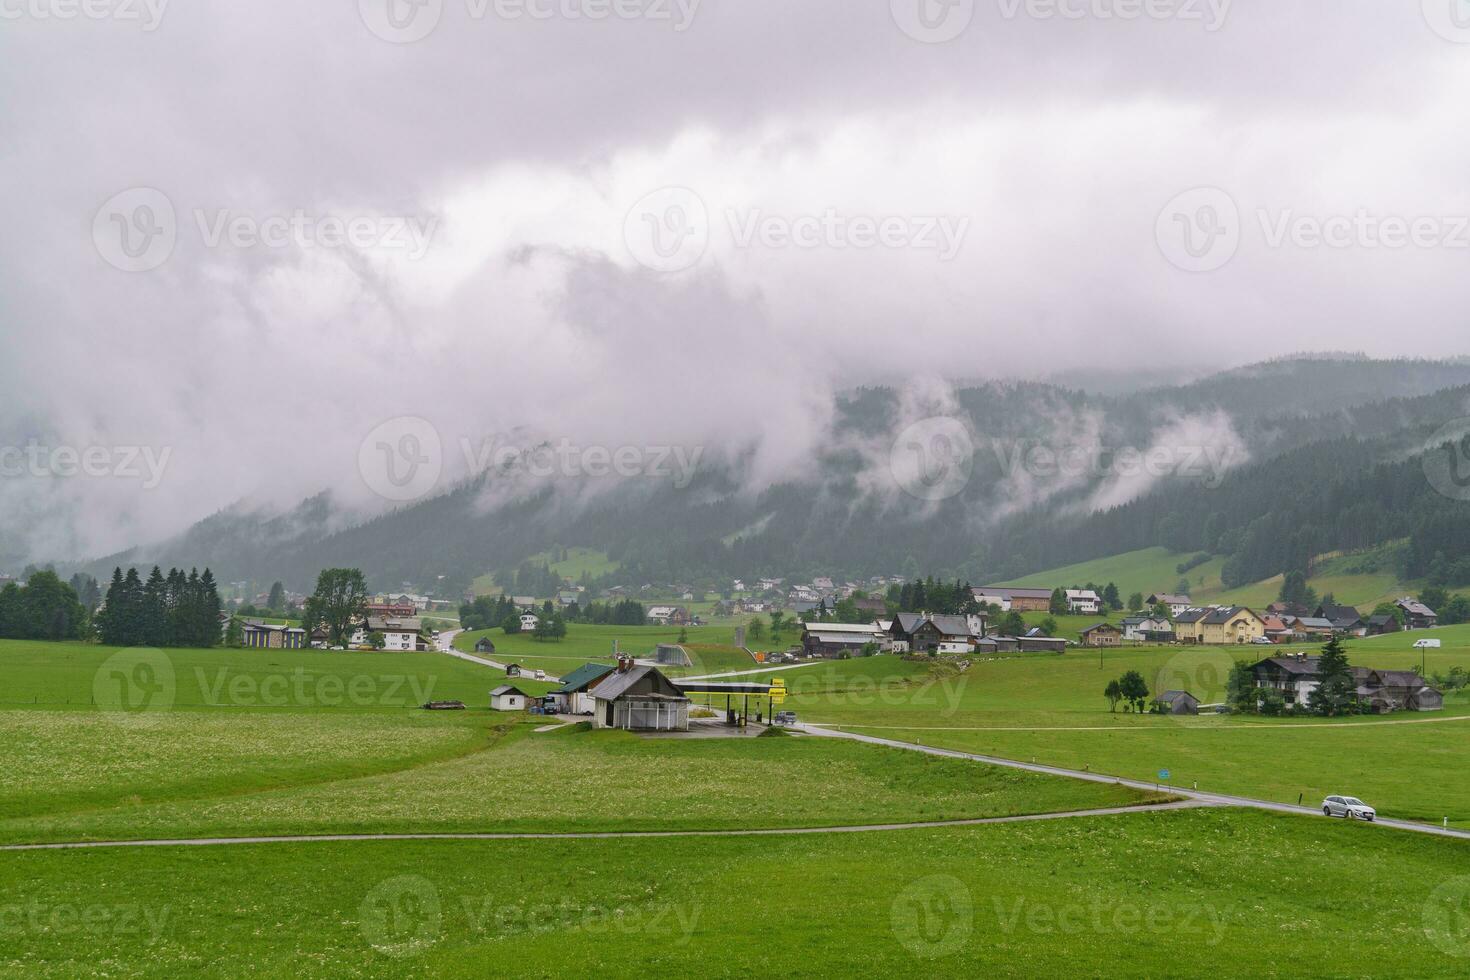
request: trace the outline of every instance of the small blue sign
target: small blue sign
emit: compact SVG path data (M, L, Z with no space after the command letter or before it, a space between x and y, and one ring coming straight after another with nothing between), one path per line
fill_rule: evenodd
M1158 778L1165 781L1169 780L1171 775L1170 771L1167 769L1161 769L1158 773Z

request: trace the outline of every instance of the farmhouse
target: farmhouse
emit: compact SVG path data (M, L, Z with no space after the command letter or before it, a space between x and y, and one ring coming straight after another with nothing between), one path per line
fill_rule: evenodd
M980 595L1002 598L1003 602L989 604L999 605L1003 611L1028 612L1049 612L1052 593L1051 589L1021 588L1002 586L994 586L973 590L977 600L984 602Z
M1411 597L1406 597L1398 600L1395 604L1404 613L1404 625L1406 629L1413 630L1433 628L1438 625L1438 616L1434 611L1418 600Z
M655 667L635 666L630 658L620 658L616 669L592 689L594 727L601 729L613 728L631 731L688 731L690 699Z
M1094 590L1087 590L1067 589L1065 593L1069 612L1073 614L1086 615L1094 615L1101 611L1102 599Z
M503 685L494 689L490 693L490 706L493 710L504 711L524 711L528 702L528 696L517 688L509 685Z
M680 625L688 625L690 621L689 613L686 607L671 605L655 605L648 608L646 619L650 622L661 626Z
M1351 670L1358 699L1379 713L1400 710L1423 711L1440 710L1443 706L1442 693L1428 685L1420 675L1412 671L1389 671L1354 666ZM1280 692L1288 706L1309 704L1311 693L1321 684L1320 657L1297 654L1269 658L1254 665L1252 669L1258 688L1271 688Z
M801 641L804 653L809 657L831 658L846 653L850 655L856 654L870 643L881 649L886 649L891 645L890 636L874 624L811 623L804 627Z
M1204 645L1221 645L1246 644L1265 636L1265 624L1261 617L1246 607L1208 607L1188 609L1177 618L1176 631L1181 642Z
M1378 614L1370 617L1367 622L1367 629L1368 635L1378 636L1400 631L1401 627L1397 616L1390 614Z
M1109 623L1099 623L1082 631L1080 637L1083 645L1094 648L1122 646L1123 630Z
M965 617L950 615L935 615L928 618L912 630L909 649L914 652L923 651L933 653L965 653L973 650L975 637Z
M564 678L561 686L550 693L550 697L558 710L566 714L588 715L593 713L595 706L590 691L615 670L611 665L588 663L578 668Z
M1173 624L1167 619L1160 617L1142 616L1125 618L1121 621L1124 641L1139 643L1173 643L1177 637Z
M1154 702L1165 713L1173 715L1198 715L1200 701L1187 691L1170 690L1164 692L1157 697Z
M266 623L256 619L247 619L242 622L241 635L242 647L300 649L307 646L307 632L302 628Z
M423 636L421 619L412 617L404 618L370 616L354 632L350 641L351 646L360 648L368 646L371 634L380 633L385 641L382 649L392 651L424 651L428 649L427 639Z
M531 632L538 626L540 621L539 617L534 614L528 613L524 613L519 616L520 631L525 632Z
M1148 596L1147 603L1149 607L1154 607L1162 604L1168 608L1171 616L1176 618L1192 607L1192 601L1188 595L1162 593L1156 593Z

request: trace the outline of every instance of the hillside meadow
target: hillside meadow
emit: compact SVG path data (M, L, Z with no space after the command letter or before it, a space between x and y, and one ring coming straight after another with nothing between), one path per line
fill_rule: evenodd
M1222 700L1233 658L1256 659L1284 652L1273 648L1228 649L1171 647L1069 652L1064 655L1024 655L978 661L965 673L935 677L926 665L888 656L835 662L784 673L792 697L785 703L803 719L885 737L1146 780L1167 769L1174 785L1289 802L1318 803L1325 794L1346 793L1363 797L1386 815L1470 828L1470 781L1427 778L1424 774L1457 769L1470 754L1470 692L1447 696L1445 711L1330 720L1213 715L1174 717L1113 712L1103 694L1106 683L1128 670L1139 670L1153 691L1185 688L1207 703ZM1427 667L1430 672L1470 666L1470 628L1454 627L1427 634L1403 634L1350 644L1349 657L1354 664L1394 669ZM1412 641L1423 635L1439 635L1446 644L1440 651L1414 651Z

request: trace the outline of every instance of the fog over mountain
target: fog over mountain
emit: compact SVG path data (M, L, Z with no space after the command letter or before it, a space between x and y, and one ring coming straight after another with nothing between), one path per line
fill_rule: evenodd
M14 451L0 485L0 569L32 560L83 560L169 540L218 512L282 515L325 490L332 505L310 524L340 530L394 507L362 462L425 422L440 441L433 496L472 476L486 446L702 451L706 478L730 481L746 501L806 476L819 454L851 457L867 500L892 495L892 423L949 414L977 384L1052 377L1110 392L1134 369L1167 384L1305 349L1433 358L1470 354L1466 324L1470 135L1463 123L1470 44L1434 4L1181 2L1163 19L1121 17L1112 3L1071 4L1063 17L1022 2L961 3L952 39L921 30L904 2L709 0L638 5L638 17L518 16L504 4L426 4L435 21L384 20L389 0L304 5L268 0L243 8L219 1L136 6L139 17L9 18L0 30L0 155L6 235L0 236L0 444ZM1259 449L1239 406L1222 414L1203 404L1132 427L1138 438ZM873 430L844 429L843 401L870 384L894 389L900 414ZM1057 405L1035 423L1104 436L1099 407ZM1094 487L1071 507L1103 508L1133 500L1153 484L1132 478ZM528 498L538 477L477 485L479 514ZM1041 490L1012 481L992 499L987 521L1035 505ZM556 481L577 513L617 481ZM94 446L97 475L58 475ZM694 483L691 498L726 501L731 487ZM1171 238L1178 216L1200 238ZM1427 393L1406 383L1372 395ZM428 32L409 44L395 22Z

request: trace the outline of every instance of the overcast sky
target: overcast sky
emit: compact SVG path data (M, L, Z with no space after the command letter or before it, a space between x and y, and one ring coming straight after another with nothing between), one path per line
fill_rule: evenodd
M582 445L758 445L754 471L764 480L787 472L818 439L835 386L912 376L1000 377L1093 367L1231 365L1292 351L1326 349L1434 356L1468 354L1470 22L1455 0L1237 0L495 0L149 1L0 0L0 330L0 446L43 448L43 469L68 468L60 447L107 449L106 476L37 476L30 462L0 478L0 553L60 558L96 554L169 533L234 502L286 503L326 486L361 504L378 499L360 474L359 453L372 430L403 416L425 419L441 442L445 480L465 466L460 440L566 438Z

